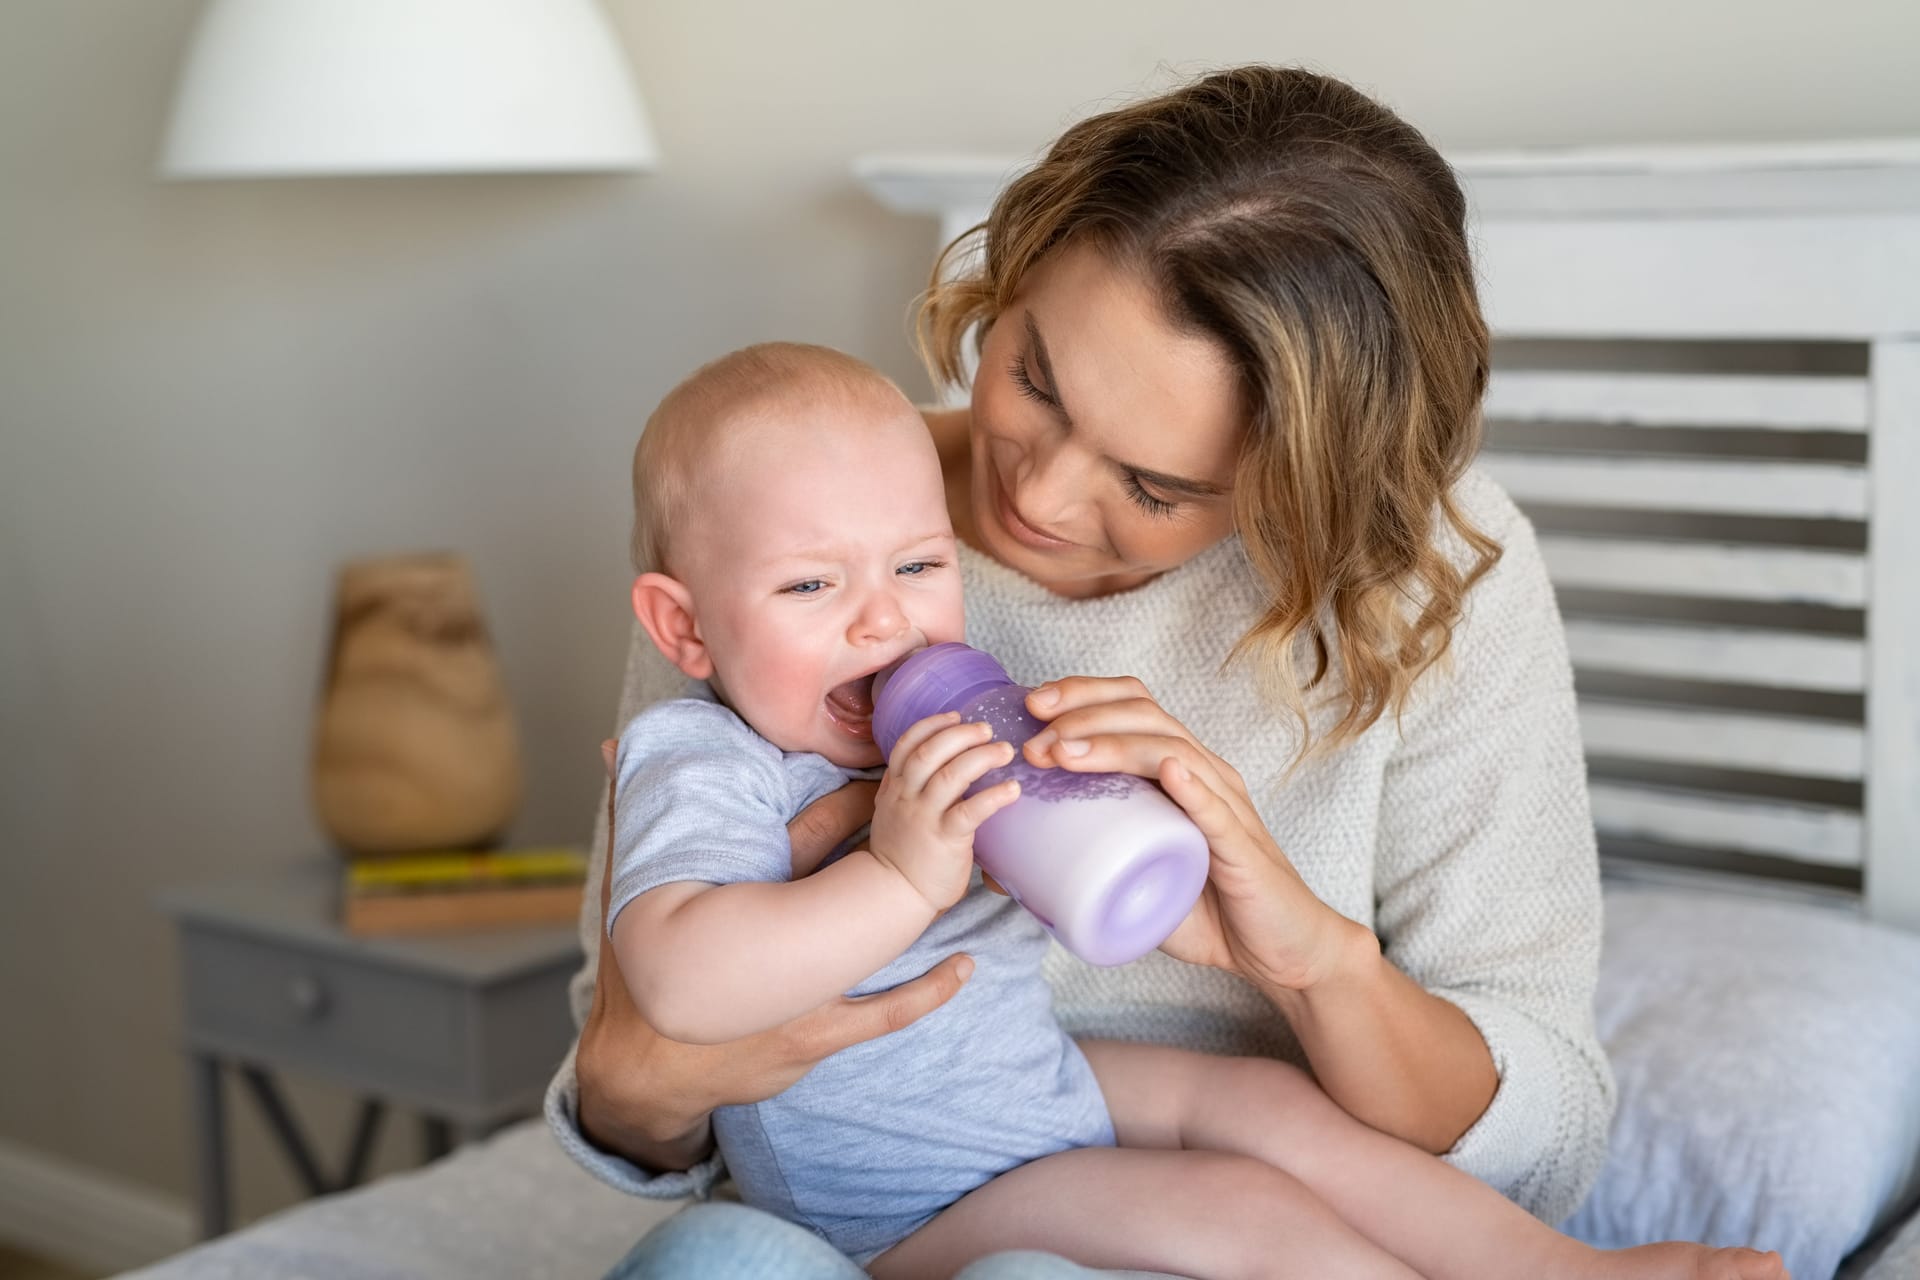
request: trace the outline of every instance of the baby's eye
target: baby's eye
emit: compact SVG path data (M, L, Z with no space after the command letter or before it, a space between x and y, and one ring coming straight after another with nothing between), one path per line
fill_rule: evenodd
M936 559L931 559L907 563L899 567L897 573L908 576L919 576L936 569L943 567L944 562Z
M824 590L827 584L822 580L815 579L804 581L790 585L781 589L781 594L790 594L798 596L810 596Z

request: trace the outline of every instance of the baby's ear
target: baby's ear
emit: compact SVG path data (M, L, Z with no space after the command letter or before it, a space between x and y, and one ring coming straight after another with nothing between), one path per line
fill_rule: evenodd
M649 572L637 577L632 586L632 603L636 617L658 649L683 673L694 679L705 680L713 675L713 664L700 632L690 592L683 582L663 573Z

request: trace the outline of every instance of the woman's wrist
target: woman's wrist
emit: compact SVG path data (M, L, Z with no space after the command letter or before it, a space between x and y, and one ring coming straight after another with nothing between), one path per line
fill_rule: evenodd
M1498 1086L1498 1075L1486 1042L1474 1024L1455 1005L1430 993L1391 964L1373 932L1347 920L1335 954L1316 981L1296 987L1261 987L1295 1034L1323 1090L1352 1115L1371 1126L1437 1155L1448 1151L1485 1110Z
M1254 973L1245 975L1296 1027L1321 1004L1348 999L1376 985L1383 975L1382 967L1385 963L1378 937L1370 930L1325 906L1324 936L1315 959L1294 973Z
M596 1148L656 1172L678 1172L693 1167L712 1149L711 1112L690 1114L654 1105L615 1117L613 1109L594 1106L594 1100L583 1090L579 1102L578 1121L582 1136Z

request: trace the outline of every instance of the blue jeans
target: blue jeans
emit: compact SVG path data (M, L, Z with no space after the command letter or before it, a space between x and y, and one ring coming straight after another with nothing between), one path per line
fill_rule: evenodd
M764 1211L729 1202L710 1202L688 1207L654 1228L609 1272L606 1280L789 1280L864 1280L865 1271L812 1233ZM982 1258L965 1267L953 1280L1090 1280L1101 1275L1052 1254L1017 1250Z

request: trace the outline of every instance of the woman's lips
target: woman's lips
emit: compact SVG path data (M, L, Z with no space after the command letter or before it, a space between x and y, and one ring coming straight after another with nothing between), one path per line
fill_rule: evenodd
M1038 550L1055 551L1076 546L1072 542L1056 537L1037 528L1020 517L997 473L992 473L992 483L998 517L1004 529L1019 543Z

